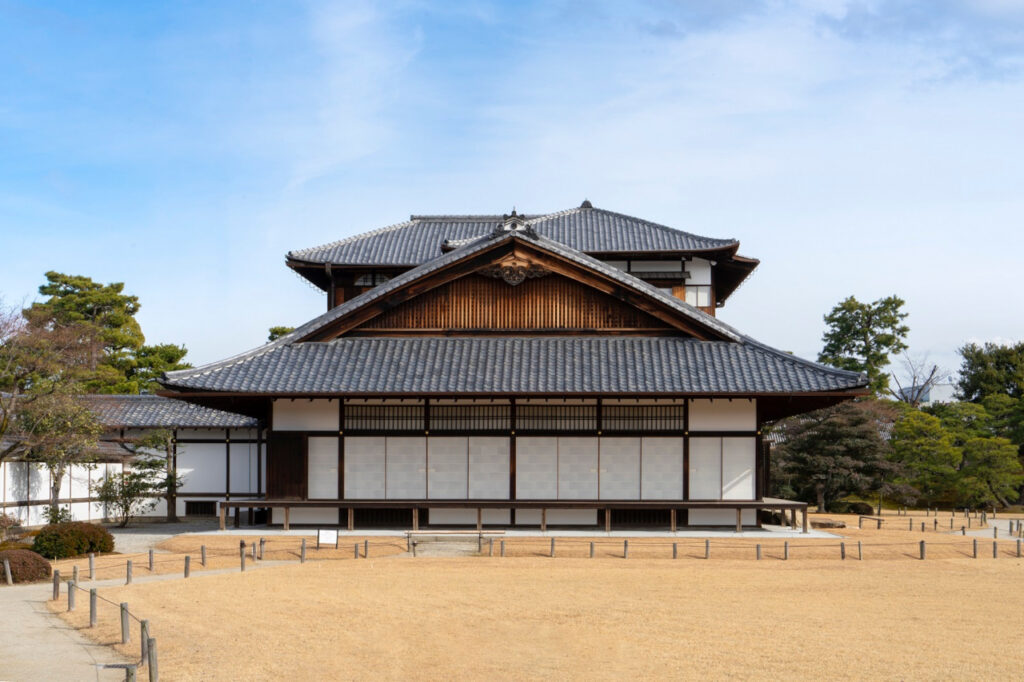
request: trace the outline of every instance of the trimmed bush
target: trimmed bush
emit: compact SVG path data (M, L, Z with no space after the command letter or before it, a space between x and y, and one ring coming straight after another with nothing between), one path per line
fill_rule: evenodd
M849 513L867 516L874 515L875 509L872 505L864 502L852 502L849 507Z
M91 552L100 553L113 551L114 545L113 537L104 527L92 524L79 522L70 522L48 525L42 528L34 538L33 547L34 551L48 558L63 558L77 556Z
M51 564L43 557L33 551L22 549L0 550L0 565L5 557L10 565L13 581L16 583L40 581L49 578L52 574Z

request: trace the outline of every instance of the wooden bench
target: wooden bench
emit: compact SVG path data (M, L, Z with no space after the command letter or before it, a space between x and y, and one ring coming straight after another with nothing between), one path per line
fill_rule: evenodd
M880 529L882 524L884 520L880 517L861 515L858 519L858 528L863 528L863 522L867 520L876 522L876 529Z

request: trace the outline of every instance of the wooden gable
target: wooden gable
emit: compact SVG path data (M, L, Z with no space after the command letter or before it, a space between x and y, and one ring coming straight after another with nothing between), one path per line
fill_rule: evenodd
M599 333L620 334L662 332L673 329L666 323L635 307L573 279L546 272L524 278L509 284L502 275L502 270L492 268L457 279L404 302L350 331L348 335L494 333L524 332L537 333Z

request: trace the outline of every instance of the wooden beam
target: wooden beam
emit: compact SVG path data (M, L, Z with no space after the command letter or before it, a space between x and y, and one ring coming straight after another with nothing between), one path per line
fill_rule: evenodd
M478 531L482 531L482 508L477 507L476 513L476 526Z
M742 532L742 511L739 507L736 510L736 533Z
M290 507L285 506L284 509L283 530L288 531L290 528Z
M674 507L670 511L670 518L671 532L675 533L677 530L677 511Z
M354 530L354 508L349 507L347 511L347 528L350 532Z
M605 519L605 529L606 533L611 533L611 509L606 507L604 510Z
M419 530L419 510L416 506L412 510L412 529L415 531Z
M546 508L541 508L541 531L546 533Z

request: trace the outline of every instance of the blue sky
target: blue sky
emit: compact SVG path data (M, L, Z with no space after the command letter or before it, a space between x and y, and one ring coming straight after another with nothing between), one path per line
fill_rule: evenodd
M0 2L0 294L8 305L30 301L49 268L119 282L142 300L141 323L149 341L185 343L193 363L212 361L261 344L271 324L299 324L323 310L323 297L283 266L284 253L404 220L411 213L544 212L573 207L587 197L596 205L710 236L739 238L742 252L763 263L720 313L722 318L767 343L813 358L821 347L822 315L848 294L867 301L895 293L907 299L912 351L955 371L957 347L968 341L1024 340L1024 292L1019 273L1024 241L1024 2L1000 0L906 2L826 0L795 2L311 2Z

